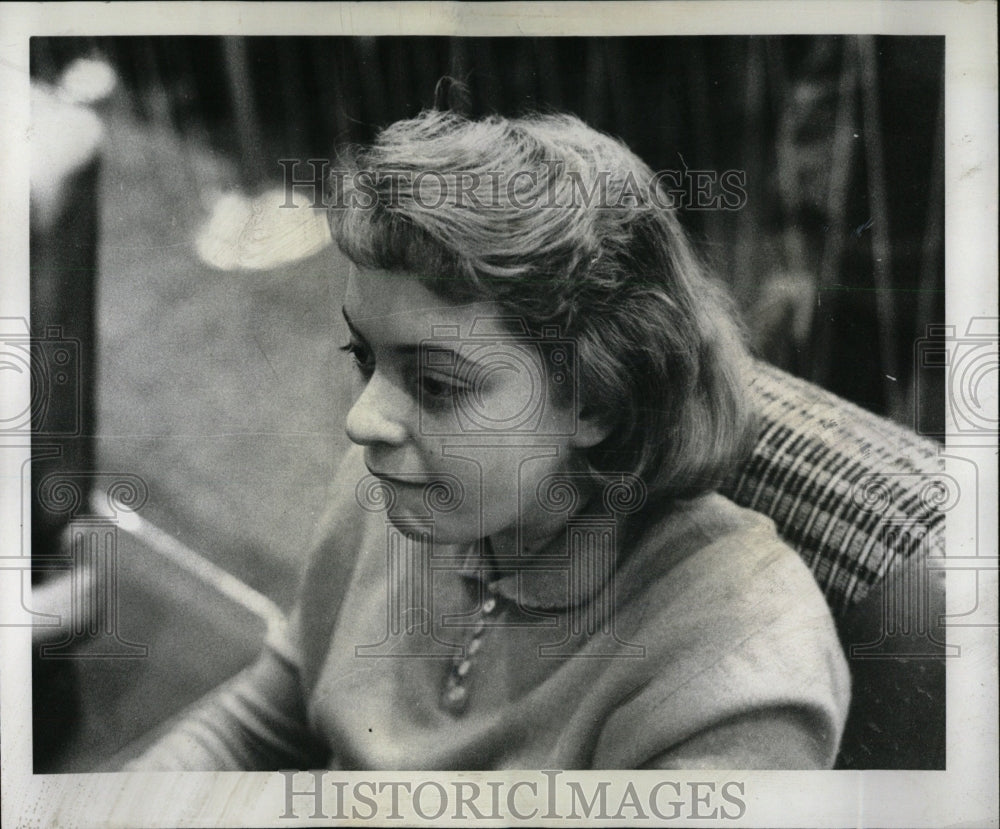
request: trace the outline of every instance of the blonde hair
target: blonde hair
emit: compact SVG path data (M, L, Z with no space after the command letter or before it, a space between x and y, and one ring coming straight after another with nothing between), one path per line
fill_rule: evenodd
M744 402L746 351L727 297L705 273L675 215L656 186L654 172L621 142L592 129L574 116L550 113L512 119L494 116L475 121L450 112L432 110L386 127L370 147L353 151L329 220L341 251L360 266L413 273L432 290L456 301L491 300L536 331L549 324L577 345L582 411L610 428L609 437L588 452L587 461L597 477L626 471L642 477L651 495L685 496L718 486L748 450L751 420Z

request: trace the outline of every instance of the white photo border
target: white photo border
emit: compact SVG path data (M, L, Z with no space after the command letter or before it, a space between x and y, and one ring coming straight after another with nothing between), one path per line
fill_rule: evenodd
M973 317L997 317L997 4L985 2L752 0L745 2L706 2L567 3L155 3L5 4L0 9L0 117L2 160L0 179L1 317L28 317L29 37L36 35L236 34L313 35L499 35L878 34L945 35L946 322L962 332ZM560 780L579 780L587 791L606 779L614 790L631 780L643 796L665 780L690 793L692 782L737 783L744 807L721 820L682 814L675 819L621 820L611 824L791 827L997 825L997 570L981 570L978 596L969 594L969 583L948 577L948 612L963 613L976 604L993 625L949 628L949 643L960 644L963 657L949 661L947 680L947 771L706 772L564 772ZM317 826L328 821L285 817L287 779L280 773L32 774L30 628L0 627L0 765L2 769L2 824L11 827L54 826ZM972 533L961 521L948 521L949 554L995 556L997 488L995 451L962 448L949 441L947 454L979 465L979 516L988 518ZM531 783L543 792L549 778L542 772L420 774L356 772L336 774L349 787L405 780L411 783L464 780L521 786L513 802L531 813ZM25 441L0 445L2 499L0 556L21 555L21 469L30 449ZM376 818L338 821L345 825L467 825L451 812L431 821L413 812L408 800L399 800L399 817L390 816L390 786L375 798L381 810ZM529 818L476 821L477 825L591 825L585 818L546 816L543 805ZM0 607L21 603L19 572L0 569ZM11 385L5 377L2 394L27 405L28 384Z

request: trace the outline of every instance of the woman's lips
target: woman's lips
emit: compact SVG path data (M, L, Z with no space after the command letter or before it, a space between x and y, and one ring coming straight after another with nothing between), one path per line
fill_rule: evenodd
M369 467L366 467L371 475L384 482L390 483L394 485L408 487L418 487L423 486L433 481L433 477L422 475L418 473L402 476L391 475L373 470Z

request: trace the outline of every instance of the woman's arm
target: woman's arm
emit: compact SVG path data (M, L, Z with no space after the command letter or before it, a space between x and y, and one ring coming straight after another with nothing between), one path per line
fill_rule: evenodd
M810 722L808 716L791 708L775 708L748 713L700 733L652 759L643 767L651 769L787 769L792 770L825 769L829 764L828 740L818 739L816 725Z

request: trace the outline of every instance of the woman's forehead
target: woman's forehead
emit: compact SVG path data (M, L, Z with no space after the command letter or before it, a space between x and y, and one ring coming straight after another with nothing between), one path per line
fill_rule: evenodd
M345 311L351 322L369 336L396 342L412 342L439 334L441 328L451 329L459 337L469 336L470 332L502 334L509 330L501 319L504 315L499 306L492 302L453 302L428 288L419 276L401 272L362 268L352 264L349 273L345 304Z

